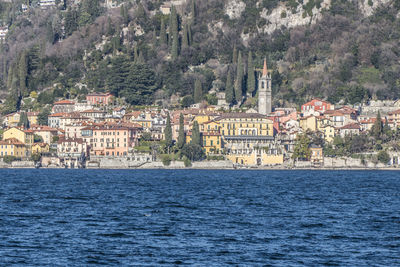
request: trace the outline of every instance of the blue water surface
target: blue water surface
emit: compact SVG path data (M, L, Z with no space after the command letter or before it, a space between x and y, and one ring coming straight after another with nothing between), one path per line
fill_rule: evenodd
M2 169L0 173L0 266L20 265L39 266L85 266L92 265L123 266L130 265L147 266L174 265L219 266L229 265L252 266L400 266L400 172L380 171L233 171L179 170L28 170Z

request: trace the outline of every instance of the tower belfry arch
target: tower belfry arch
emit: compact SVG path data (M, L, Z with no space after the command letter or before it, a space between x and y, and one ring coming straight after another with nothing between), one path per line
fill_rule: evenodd
M268 70L266 58L264 60L264 64L262 72L259 77L258 82L258 112L261 114L266 115L272 112L272 84L271 75L269 71Z

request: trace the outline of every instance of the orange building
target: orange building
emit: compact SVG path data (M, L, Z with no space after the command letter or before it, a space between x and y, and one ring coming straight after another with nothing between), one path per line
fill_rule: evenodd
M130 150L131 150L138 144L138 140L142 129L141 125L128 123L122 124L104 124L96 125L86 127L82 129L82 138L84 138L89 147L91 155L106 156L126 156Z

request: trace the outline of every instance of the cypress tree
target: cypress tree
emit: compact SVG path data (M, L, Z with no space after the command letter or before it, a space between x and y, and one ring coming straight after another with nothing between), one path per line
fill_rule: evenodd
M190 23L187 25L188 39L189 45L192 45L193 43L192 32L191 28L191 24Z
M183 27L182 42L182 47L185 48L189 46L188 31L188 27L186 23Z
M242 86L243 82L243 66L241 52L239 51L238 55L237 66L237 70L235 84L235 98L237 103L240 104L240 103L242 99L242 94L243 90Z
M201 137L199 129L199 125L197 121L195 121L193 125L192 134L192 144L199 145L201 146L202 145L201 141Z
M161 23L160 36L160 43L163 44L167 44L167 39L166 28L164 19L161 19Z
M121 16L123 19L123 23L126 25L130 24L129 23L129 17L127 7L125 5L121 5L120 11L121 15Z
M383 129L383 128L380 112L379 110L375 122L372 128L372 135L377 139L381 136Z
M135 45L134 50L134 63L137 63L139 58L138 45Z
M172 42L171 49L172 59L176 59L178 57L179 49L178 45L179 47L178 22L178 18L176 10L174 6L172 6L172 8L170 16L170 33L172 36Z
M200 80L198 79L197 78L195 82L194 95L194 99L195 103L197 103L201 102L203 94L202 89L202 85Z
M27 67L28 69L27 62L27 56L26 51L23 51L20 57L19 64L19 83L20 89L24 96L27 92L26 84L27 80Z
M192 0L191 3L191 9L192 19L194 20L196 17L196 10L197 12L196 7L196 5L195 0Z
M107 29L106 31L108 36L110 36L114 35L115 31L114 27L112 23L112 21L110 17L108 17L107 24Z
M20 119L18 124L19 126L23 126L25 129L29 129L30 125L29 126L29 121L26 113L24 112L23 111L20 115Z
M179 41L177 35L174 35L173 37L171 51L172 59L177 59L178 55L178 43Z
M178 148L181 149L182 149L185 144L185 140L184 125L184 117L182 113L180 115L179 123L179 127L178 144Z
M7 77L7 88L9 89L11 88L14 74L14 69L12 64L10 64Z
M247 73L247 93L252 96L255 90L255 71L252 56L252 52L250 51L248 56Z
M168 112L166 126L164 132L166 145L168 149L168 153L169 155L169 150L173 143L172 138L172 129L171 127L170 116Z
M234 91L232 77L231 72L232 71L228 70L227 79L225 87L225 97L226 101L230 106L233 102L234 100Z
M152 37L152 41L153 47L157 45L157 39L156 30L154 30L153 33Z
M232 57L232 63L235 64L237 63L237 50L236 45L234 45Z

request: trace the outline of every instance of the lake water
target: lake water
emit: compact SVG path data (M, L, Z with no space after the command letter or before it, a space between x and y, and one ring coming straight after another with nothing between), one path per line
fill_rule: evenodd
M178 264L204 266L238 265L253 266L265 265L282 266L400 266L400 172L378 171L233 171L157 170L26 170L4 169L0 171L0 266L21 265L37 266L138 265L173 265Z

